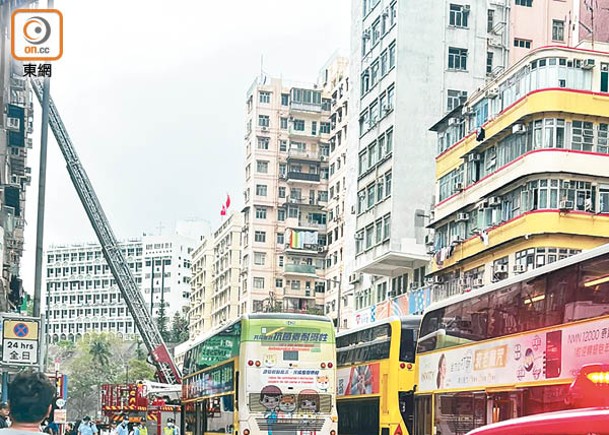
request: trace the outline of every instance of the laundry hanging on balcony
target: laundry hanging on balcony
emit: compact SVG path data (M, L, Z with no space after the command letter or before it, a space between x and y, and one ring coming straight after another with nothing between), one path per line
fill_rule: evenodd
M289 230L289 247L295 249L304 249L316 247L318 244L318 231L303 231Z

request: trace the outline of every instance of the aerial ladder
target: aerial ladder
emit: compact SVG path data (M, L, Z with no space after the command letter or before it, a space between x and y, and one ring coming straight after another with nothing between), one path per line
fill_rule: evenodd
M149 352L151 361L156 368L158 380L163 383L170 384L179 384L181 380L181 374L170 355L162 337L148 310L142 294L115 236L83 166L53 101L49 95L49 124L67 164L67 170L101 246L103 254L131 314L143 341ZM38 79L31 79L32 86L38 100L42 105L43 93L43 83Z

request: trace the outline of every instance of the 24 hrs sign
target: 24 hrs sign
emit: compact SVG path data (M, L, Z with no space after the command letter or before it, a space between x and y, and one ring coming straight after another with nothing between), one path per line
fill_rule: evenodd
M34 318L16 317L4 315L2 319L2 357L1 361L3 365L16 366L34 366L38 364L39 339L40 325L39 319Z

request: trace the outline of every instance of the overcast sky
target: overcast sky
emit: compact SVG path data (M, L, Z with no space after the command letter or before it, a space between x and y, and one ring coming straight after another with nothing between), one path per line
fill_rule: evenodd
M55 5L64 15L64 55L53 67L52 95L116 235L122 239L158 230L159 223L170 229L176 220L192 218L206 219L215 227L220 223L219 208L229 191L235 210L242 206L245 119L244 104L246 91L261 70L261 55L266 73L292 80L314 82L322 66L338 48L348 53L350 17L350 0L309 0L305 3L286 0L242 0L222 1L190 0L178 2L154 0L56 0ZM59 149L53 137L49 143L45 235L45 245L96 240L66 171ZM41 109L35 104L35 125L34 148L28 157L34 179L27 192L26 215L26 242L22 275L26 289L31 290L33 282Z

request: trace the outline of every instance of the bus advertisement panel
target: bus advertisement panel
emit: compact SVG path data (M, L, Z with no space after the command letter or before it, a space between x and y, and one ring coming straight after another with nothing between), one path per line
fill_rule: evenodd
M265 433L287 433L297 431L305 431L329 433L336 428L335 388L336 382L334 331L332 323L304 319L298 322L288 321L281 319L256 319L249 322L243 332L243 351L241 357L245 364L244 383L249 405L248 409L241 410L242 426L252 430L256 428Z

